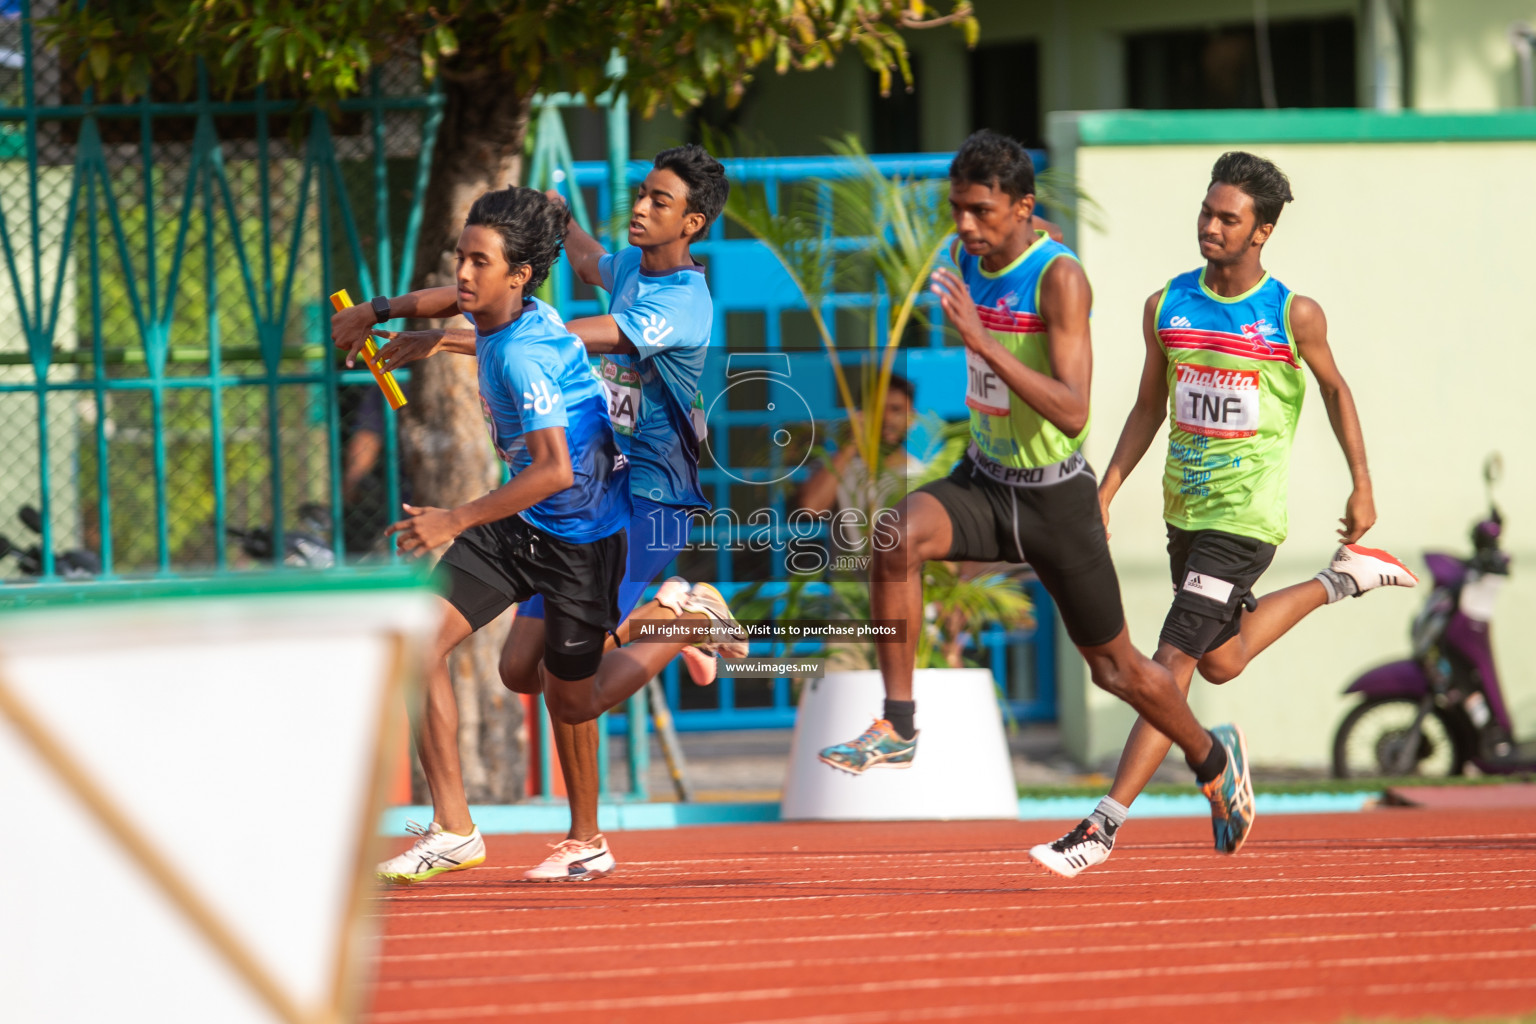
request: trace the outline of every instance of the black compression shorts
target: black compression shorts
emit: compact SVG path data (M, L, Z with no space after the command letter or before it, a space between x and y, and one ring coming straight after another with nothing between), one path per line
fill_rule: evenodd
M1121 597L1098 501L1096 477L1085 464L1057 483L1015 487L993 479L968 455L948 477L918 489L938 499L950 518L953 534L952 548L945 560L1028 562L1055 602L1068 635L1078 647L1093 647L1113 641L1125 625Z
M1272 562L1277 547L1255 539L1214 530L1187 531L1169 524L1167 529L1170 570L1175 596L1162 630L1160 640L1197 659L1238 636L1243 611L1253 587Z
M515 515L496 522L473 527L459 536L445 553L437 569L446 584L447 599L477 631L511 605L541 594L545 604L545 669L558 679L575 680L592 676L600 664L607 635L618 627L620 615L617 599L626 564L627 534L622 530L593 542L577 543L546 534Z

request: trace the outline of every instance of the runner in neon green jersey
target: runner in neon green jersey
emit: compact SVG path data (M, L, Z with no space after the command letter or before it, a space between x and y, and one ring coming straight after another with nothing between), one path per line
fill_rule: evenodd
M1175 277L1147 300L1144 311L1145 361L1139 392L1098 491L1105 523L1114 494L1150 446L1166 415L1172 419L1164 478L1165 512L1174 596L1154 659L1168 668L1186 695L1196 667L1211 683L1225 683L1307 614L1327 603L1386 585L1413 587L1416 577L1391 555L1354 544L1377 520L1364 445L1351 392L1334 362L1322 309L1267 275L1260 255L1290 194L1289 181L1272 162L1236 151L1217 160L1198 220L1198 241L1207 266ZM1292 442L1305 392L1304 363L1311 368L1351 474L1352 488L1338 532L1342 543L1330 566L1312 579L1252 601L1251 590L1287 534L1286 506ZM1107 859L1130 806L1166 756L1171 743L1143 718L1134 725L1110 792L1091 816L1058 841L1031 849L1034 861L1068 878Z
M1179 745L1212 807L1216 849L1232 854L1241 846L1252 819L1252 792L1239 731L1231 726L1202 729L1167 668L1145 657L1131 644L1101 517L1095 478L1079 450L1088 427L1092 356L1089 323L1092 296L1086 275L1072 252L1033 227L1034 171L1027 152L1012 140L985 130L968 138L951 162L949 199L959 241L953 254L960 272L936 270L932 287L967 351L967 404L972 410L970 451L950 476L913 492L897 508L893 544L876 544L871 573L872 616L906 622L904 641L876 646L886 692L884 716L858 738L821 750L821 761L851 773L912 765L918 746L912 690L916 642L923 625L922 567L928 560L1028 561L1056 602L1064 626L1086 660L1095 684L1125 700Z

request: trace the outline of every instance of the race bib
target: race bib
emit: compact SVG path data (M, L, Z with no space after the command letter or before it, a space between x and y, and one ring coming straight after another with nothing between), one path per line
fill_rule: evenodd
M1259 371L1210 367L1178 362L1175 372L1174 417L1177 427L1191 434L1220 438L1237 438L1254 436L1258 431L1260 406Z
M599 375L607 394L611 424L616 433L631 435L635 433L641 409L641 384L639 372L634 368L617 363L605 356L601 360Z
M701 443L706 439L708 434L706 412L704 408L702 391L696 391L691 410L691 420L697 438Z
M974 351L966 348L967 380L966 406L988 415L1005 416L1009 414L1009 390L986 361Z

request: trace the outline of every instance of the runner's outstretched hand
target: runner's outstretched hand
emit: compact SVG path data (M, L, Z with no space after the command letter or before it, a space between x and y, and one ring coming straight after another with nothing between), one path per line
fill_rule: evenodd
M344 308L334 313L331 320L331 337L336 348L347 351L346 366L352 368L358 355L363 348L376 321L374 311L368 303Z
M377 363L381 370L395 370L412 363L421 361L442 351L445 332L439 328L420 331L392 331L375 329L370 334L387 342L380 350Z
M1369 486L1361 487L1357 486L1352 492L1347 502L1345 516L1339 520L1342 526L1337 532L1344 544L1352 544L1359 540L1376 522L1376 514L1372 492Z
M398 535L398 550L402 553L424 553L447 543L455 538L460 531L454 524L453 513L449 510L431 507L423 508L402 504L404 510L410 518L393 523L384 530L384 536Z

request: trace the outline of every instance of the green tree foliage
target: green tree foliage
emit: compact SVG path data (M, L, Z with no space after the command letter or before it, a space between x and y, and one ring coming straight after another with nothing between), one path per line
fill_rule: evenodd
M560 90L594 97L610 88L604 69L611 51L623 53L628 67L619 86L644 113L666 104L681 112L713 93L734 101L764 67L779 73L827 66L849 47L880 73L888 91L896 74L911 79L903 30L956 24L973 43L978 29L968 1L956 0L944 12L921 0L730 0L721 3L692 0L425 0L95 0L88 4L67 4L48 24L51 40L77 63L77 82L133 98L147 90L152 80L168 74L185 94L194 86L197 58L205 60L224 92L237 95L263 85L323 102L358 93L370 68L395 56L419 58L426 76L508 81L520 92Z

